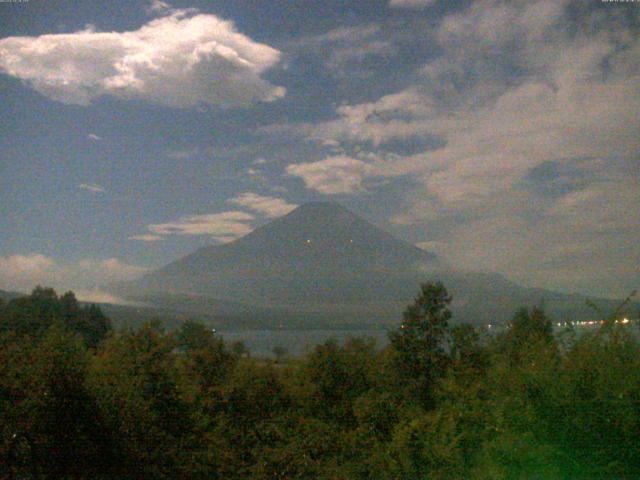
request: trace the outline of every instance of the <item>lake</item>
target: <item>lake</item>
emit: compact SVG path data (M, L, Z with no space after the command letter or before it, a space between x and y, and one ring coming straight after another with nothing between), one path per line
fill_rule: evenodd
M319 329L315 330L256 330L234 331L216 331L228 344L242 340L252 356L265 357L273 357L273 348L277 346L284 347L290 356L298 356L312 350L314 346L323 343L330 338L334 338L341 344L349 338L364 337L375 339L378 347L384 347L388 342L387 331L380 329L358 330L341 330Z

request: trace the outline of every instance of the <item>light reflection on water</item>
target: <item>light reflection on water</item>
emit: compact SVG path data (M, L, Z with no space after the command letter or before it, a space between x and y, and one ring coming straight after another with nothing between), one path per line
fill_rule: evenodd
M285 347L288 356L299 356L311 351L316 345L321 344L330 338L335 338L341 345L349 338L371 338L375 340L377 348L382 348L388 344L388 329L372 329L337 330L327 329L303 330L256 330L234 331L216 331L228 345L239 340L243 342L253 357L274 357L273 351L274 347ZM600 322L575 322L575 330L578 335L595 330L600 326ZM507 327L493 324L483 326L485 332L492 336L498 334ZM554 333L559 334L566 330L567 324L554 324ZM629 320L625 319L619 322L626 327Z

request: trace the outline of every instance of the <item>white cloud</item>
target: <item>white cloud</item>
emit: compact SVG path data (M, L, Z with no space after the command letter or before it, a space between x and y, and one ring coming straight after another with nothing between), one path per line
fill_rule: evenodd
M250 192L245 192L232 199L228 200L228 203L238 205L263 214L269 217L279 217L284 215L295 209L297 205L288 203L282 199L273 197L263 196Z
M77 267L71 267L77 271L77 275L89 278L99 278L101 283L130 280L144 275L148 270L147 268L134 265L125 264L116 258L112 258L104 260L86 259L78 262Z
M597 233L617 230L623 228L630 232L640 232L640 216L637 211L640 204L640 189L632 177L613 181L599 181L584 188L562 196L558 202L549 207L548 212L554 220L568 225L575 231L591 231Z
M637 247L637 237L640 230L640 218L637 214L637 207L640 203L640 194L632 182L606 182L589 188L584 192L569 194L561 199L560 204L548 207L549 219L522 215L522 210L511 205L512 211L490 216L483 215L476 219L458 225L439 241L424 243L425 247L432 249L458 268L502 272L511 278L524 284L562 290L623 298L636 286L639 278L640 251Z
M128 238L131 240L150 242L161 241L162 237L158 235L150 234L142 234L138 235L135 235Z
M170 235L174 234L179 235L208 235L220 242L227 242L250 233L253 229L250 223L255 217L249 213L238 211L228 211L222 213L199 215L194 215L182 217L174 222L148 225L148 230L153 234L159 236Z
M423 180L427 193L445 206L465 209L512 190L530 169L545 162L585 157L630 158L640 150L638 112L640 108L640 75L629 52L640 51L640 41L621 25L612 24L589 36L572 33L564 16L565 2L501 2L488 0L475 3L462 13L445 17L436 34L442 54L425 65L416 84L396 93L384 96L374 102L338 107L336 119L318 124L286 125L272 127L304 134L312 138L348 142L367 142L381 148L389 141L414 137L439 139L441 145L419 154L404 157L377 155L376 173L385 176L412 175Z
M110 95L127 99L136 98L173 107L191 107L202 103L227 107L248 105L261 101L272 101L284 96L284 89L270 84L261 78L261 74L279 62L280 52L270 46L258 43L237 32L233 23L208 14L198 14L191 10L170 10L166 16L154 19L137 30L126 32L100 32L90 29L69 34L49 34L36 37L10 37L0 40L0 72L20 79L42 94L53 100L69 104L86 105L101 95Z
M99 136L94 133L89 133L87 137L92 140L97 141L103 140L101 139L103 138Z
M147 8L147 13L150 15L161 15L171 10L171 5L161 0L152 0Z
M95 193L105 193L106 191L104 188L96 184L87 184L83 183L78 185L78 189L79 188Z
M144 306L144 304L127 300L98 288L94 288L90 289L73 289L74 293L77 299L83 302L92 303L103 303L136 306Z
M433 5L437 0L389 0L389 6L393 8L404 8L411 9L422 8Z
M330 145L341 140L366 142L370 141L376 146L392 138L406 138L411 136L429 133L426 119L432 117L435 113L431 100L415 88L409 88L397 93L386 95L373 102L354 105L344 105L337 108L338 119L314 125L304 124L279 126L279 128L296 130L317 139L321 139L324 144Z
M569 12L566 0L513 1L479 0L460 12L444 18L434 34L436 55L416 72L412 85L371 102L337 107L335 119L319 123L273 125L262 131L300 135L316 141L337 141L370 165L364 176L357 172L353 185L370 176L392 177L410 174L416 186L406 190L406 209L395 217L396 223L422 225L430 232L443 225L454 246L457 266L464 268L485 268L516 275L518 279L555 287L548 279L557 265L559 282L593 291L599 284L630 285L638 277L627 268L631 263L637 271L638 208L640 193L637 164L640 147L640 69L637 62L640 39L616 11L580 9ZM583 174L572 162L578 159L598 159L599 166L571 192L556 191L551 197L525 190L527 174L545 164L566 165ZM389 143L406 142L413 138L432 139L420 154L392 155L384 150ZM302 164L298 167L308 187L320 189L330 176L326 171ZM573 260L543 251L558 249L572 243ZM603 282L597 282L597 271L607 272ZM612 245L610 253L601 245ZM561 257L567 266L562 272ZM621 272L616 280L614 270Z
M343 194L352 194L364 190L362 183L366 177L373 174L374 170L372 166L360 160L341 155L327 158L316 162L289 165L286 169L288 175L294 176L302 178L307 188L315 190L326 195Z
M28 292L37 285L51 286L60 291L72 290L85 292L90 291L94 293L98 291L96 285L104 285L112 282L132 280L145 274L149 269L139 266L126 264L115 258L103 260L86 259L73 263L61 263L42 254L34 253L32 254L17 254L4 257L0 257L0 288L23 291ZM91 301L89 297L77 296L81 299ZM118 303L113 296L114 303Z
M50 274L53 270L55 266L55 262L51 259L41 254L32 254L22 255L18 254L4 257L0 257L0 278L9 285L19 285L23 279L38 278Z

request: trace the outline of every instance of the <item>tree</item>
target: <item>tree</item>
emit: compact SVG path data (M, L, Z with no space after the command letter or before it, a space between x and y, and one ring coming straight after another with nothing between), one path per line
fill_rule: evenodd
M315 402L312 408L318 416L326 420L332 420L345 425L355 425L355 417L353 411L353 401L370 387L369 369L373 356L373 343L354 339L347 341L344 346L340 347L335 339L331 338L323 344L317 346L310 355L304 368L304 375L313 385L315 392L311 395Z
M98 305L81 306L72 291L58 297L54 289L37 286L30 296L18 298L10 301L4 309L4 314L0 320L0 330L14 331L18 336L25 336L38 339L55 323L59 322L69 331L80 335L88 347L95 348L111 329L111 322L102 312Z
M174 336L178 346L186 352L184 364L189 374L195 378L207 400L217 401L217 397L212 390L220 386L232 371L237 359L233 354L227 351L223 340L215 335L212 330L203 324L195 321L190 320L183 323Z
M524 354L526 350L538 344L543 344L549 346L553 346L555 342L551 320L546 315L542 309L538 307L534 307L531 312L526 308L522 308L517 311L513 318L509 330L501 337L499 347L510 354L512 361L518 361Z
M279 418L291 408L291 401L278 377L277 372L269 365L259 365L248 360L238 363L225 385L221 411L215 418L215 428L212 434L213 442L213 451L220 469L218 478L256 478L250 472L257 462L256 456L261 456L263 451L273 447L278 442L277 427L280 422ZM284 478L274 476L270 478Z
M213 331L204 324L194 320L187 320L180 325L174 336L178 346L186 351L206 348L216 341L216 338Z
M452 299L442 282L430 282L422 285L420 294L404 312L404 319L399 329L390 334L390 342L396 354L396 366L401 376L413 381L418 391L416 393L426 406L431 406L432 398L432 389L434 381L444 373L447 363L447 357L444 347L448 331L448 323L451 317L451 313L448 307Z
M276 361L279 362L286 356L288 352L286 348L282 346L278 345L274 346L276 347L273 347L272 351L276 358Z
M100 413L110 433L117 441L117 461L113 466L114 476L121 478L183 478L186 466L197 464L204 449L199 448L192 402L188 393L193 390L177 361L174 352L175 344L172 338L159 329L157 324L146 324L137 332L124 332L109 338L101 345L92 360L88 373L88 385L100 408Z
M106 336L111 329L111 322L109 318L105 316L100 308L96 304L92 304L84 308L84 312L80 319L79 331L83 337L88 347L95 348Z
M10 344L1 357L4 370L0 377L0 438L9 440L0 444L0 462L7 470L3 472L14 478L90 478L106 471L111 459L109 440L102 426L101 418L85 385L88 356L85 348L78 336L66 331L62 324L57 323L47 330L36 343L26 342Z
M457 372L461 372L472 375L479 374L487 367L488 361L488 356L483 344L482 337L476 328L469 324L461 324L451 328L449 341L450 347L450 356Z
M234 355L239 358L246 356L249 357L250 353L244 342L240 340L233 342L231 346L231 349Z
M548 342L553 340L553 330L551 320L546 315L543 309L539 307L534 307L530 312L525 308L520 309L513 318L511 326L514 337L522 341L531 340L529 341L541 340Z

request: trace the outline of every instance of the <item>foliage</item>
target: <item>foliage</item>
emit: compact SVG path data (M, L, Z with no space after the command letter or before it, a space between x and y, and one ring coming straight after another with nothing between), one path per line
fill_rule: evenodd
M441 283L425 284L386 347L379 350L372 340L353 338L342 344L330 339L303 358L284 357L284 346L277 361L249 357L243 344L228 346L207 326L190 320L168 333L157 323L149 323L136 330L109 331L109 322L97 307L79 305L71 292L59 297L50 289L37 288L30 297L0 304L0 478L110 478L315 479L561 479L640 478L640 343L634 326L608 321L592 332L554 335L551 321L540 308L518 310L505 330L495 336L469 325L449 325L451 297Z
M32 477L45 474L53 477L63 475L95 474L105 471L110 454L109 439L104 435L100 416L87 388L86 379L89 357L81 341L65 330L61 324L53 324L34 344L13 342L4 345L0 353L2 365L0 372L0 464L6 465L11 477Z
M36 287L30 296L14 299L1 309L2 314L0 318L0 331L10 331L21 336L39 337L49 328L58 321L67 329L80 335L88 347L95 347L102 340L111 329L109 318L105 317L99 307L93 304L84 306L80 305L71 291L59 297L53 289L48 288Z
M426 408L432 407L434 384L446 369L448 358L445 352L445 346L450 320L452 315L448 307L452 299L444 286L441 282L422 284L421 292L412 305L408 306L403 315L403 321L398 331L392 332L389 337L395 353L397 371L413 386Z

